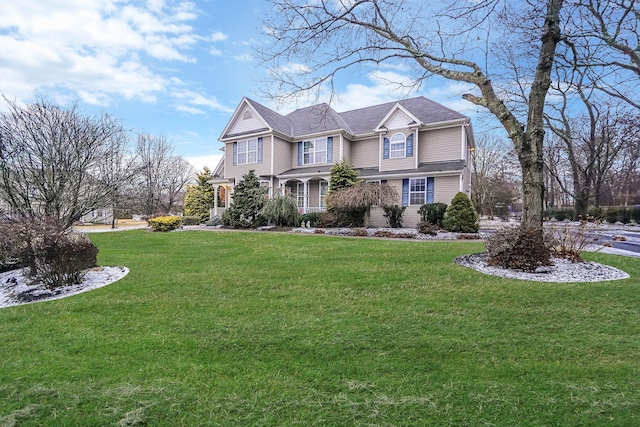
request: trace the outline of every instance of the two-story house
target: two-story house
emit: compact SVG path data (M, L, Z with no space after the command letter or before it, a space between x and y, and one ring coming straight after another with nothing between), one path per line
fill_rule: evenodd
M468 117L424 97L418 97L339 113L326 104L321 104L299 109L286 115L282 115L248 98L243 98L233 114L219 139L224 145L224 157L214 172L217 176L213 183L216 188L223 186L228 200L234 184L252 169L264 185L294 195L302 213L324 211L332 165L344 159L358 170L361 178L367 181L385 183L396 187L401 197L400 203L407 207L404 218L404 226L413 226L419 221L418 208L425 203L442 202L449 204L458 191L470 193L470 153L474 146L473 131ZM371 219L372 225L383 226L387 223L380 209L373 209Z

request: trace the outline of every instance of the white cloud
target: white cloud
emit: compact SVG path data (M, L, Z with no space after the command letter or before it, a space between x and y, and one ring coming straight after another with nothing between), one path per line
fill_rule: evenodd
M172 94L173 97L180 100L192 105L192 106L205 107L216 110L228 113L232 113L234 110L234 108L228 107L223 105L219 103L215 97L209 97L197 92L189 90L184 90L180 91L174 91ZM188 111L184 107L181 111Z
M194 107L190 107L182 105L177 105L176 108L177 111L183 112L195 115L203 115L206 113L202 110Z
M211 37L211 41L213 42L224 41L228 39L228 36L222 32L218 31L216 31L212 33Z
M213 155L194 156L186 157L184 158L193 165L198 171L202 170L205 166L212 170L216 167L222 158L224 154L217 154Z
M120 0L89 1L81 0L22 0L18 2L0 2L0 59L0 91L22 99L29 98L34 91L70 90L78 97L92 104L107 105L113 95L139 99L147 102L156 100L159 93L169 88L169 77L149 67L150 58L163 61L194 62L188 51L203 39L195 33L189 22L197 18L195 5L191 1L173 0L135 0L124 3Z
M241 62L250 62L254 59L252 55L248 54L241 54L243 55L238 55L233 57L234 60Z

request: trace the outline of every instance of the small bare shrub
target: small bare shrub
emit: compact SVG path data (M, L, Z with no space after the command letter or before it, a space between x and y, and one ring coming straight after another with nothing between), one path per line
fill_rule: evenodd
M574 262L583 262L581 254L592 244L600 238L598 236L594 237L589 235L586 223L580 223L577 227L568 225L561 227L556 227L547 229L547 239L552 255L559 258L567 259Z
M85 274L85 270L96 266L98 250L86 236L62 227L54 220L46 218L40 218L23 221L20 226L20 235L24 242L21 257L27 267L27 271L33 282L41 283L50 289L81 282Z
M384 230L379 230L374 233L375 238L376 237L389 238L404 238L411 239L415 237L415 234L411 233L396 233L392 231Z
M363 228L354 228L353 230L352 228L351 235L353 236L364 237L368 237L367 230Z
M435 225L427 221L420 221L416 226L417 231L420 233L433 236L437 235L438 227Z
M316 223L316 227L323 228L328 228L335 227L336 225L337 220L336 216L333 212L327 211L322 213L321 213L318 218Z
M488 264L509 269L528 271L535 271L538 267L543 266L551 265L551 253L543 236L539 229L523 226L519 227L506 227L498 230L487 238L485 242L488 255Z

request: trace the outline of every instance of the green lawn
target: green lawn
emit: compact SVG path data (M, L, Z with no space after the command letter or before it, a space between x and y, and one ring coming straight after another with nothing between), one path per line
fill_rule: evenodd
M454 256L483 251L481 242L413 242L265 233L225 233L203 232L149 233L144 230L90 235L100 249L99 262L103 265L124 265L132 269L127 278L103 288L61 300L0 309L0 425L77 426L139 425L158 426L332 426L552 426L640 426L640 262L634 259L596 254L587 257L628 271L633 278L616 282L560 284L538 283L491 277L453 264Z

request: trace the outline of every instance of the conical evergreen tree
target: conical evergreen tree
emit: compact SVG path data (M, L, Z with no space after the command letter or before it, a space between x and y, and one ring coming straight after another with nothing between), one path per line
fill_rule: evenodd
M474 233L479 230L478 216L472 203L468 196L462 192L458 192L451 202L445 213L443 224L444 228L448 231Z

